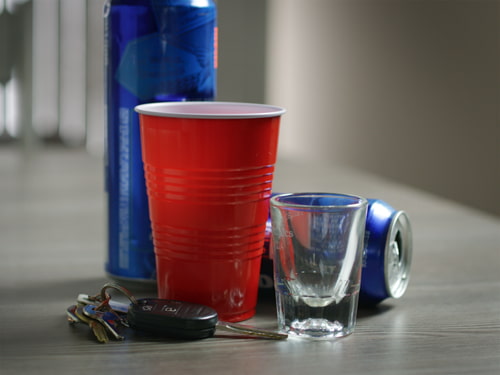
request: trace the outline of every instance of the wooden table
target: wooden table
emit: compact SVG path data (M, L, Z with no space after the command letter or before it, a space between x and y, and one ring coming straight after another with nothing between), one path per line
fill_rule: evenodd
M357 328L353 335L339 340L314 342L291 340L281 342L221 337L191 342L183 342L131 334L123 342L113 341L103 345L94 341L87 327L69 326L64 311L80 293L96 293L106 280L104 270L106 229L105 225L103 167L102 160L77 150L47 147L29 155L9 146L0 146L0 368L0 374L216 374L500 374L500 220L454 203L359 171L336 166L324 167L281 161L277 165L274 191L321 191L354 193L385 200L395 207L407 211L411 218L414 232L414 252L411 282L406 294L400 300L387 300L375 309L359 311ZM273 329L276 323L273 299L260 298L257 315L247 323ZM132 290L138 296L151 295L151 290Z

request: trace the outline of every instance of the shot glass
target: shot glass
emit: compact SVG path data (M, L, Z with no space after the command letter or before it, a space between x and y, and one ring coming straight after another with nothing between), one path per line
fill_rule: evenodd
M326 193L296 193L278 195L271 198L272 237L272 255L274 262L274 278L277 308L278 325L280 330L286 332L292 337L316 339L333 339L351 334L355 328L358 300L361 278L364 232L368 202L365 198L349 195Z

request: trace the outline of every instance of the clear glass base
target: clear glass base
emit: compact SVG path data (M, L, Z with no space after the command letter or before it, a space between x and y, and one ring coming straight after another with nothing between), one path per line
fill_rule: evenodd
M314 319L310 318L305 320L296 320L291 323L290 327L286 327L286 330L290 337L313 339L323 339L325 340L339 338L352 334L352 327L346 327L337 321L331 321L324 319Z

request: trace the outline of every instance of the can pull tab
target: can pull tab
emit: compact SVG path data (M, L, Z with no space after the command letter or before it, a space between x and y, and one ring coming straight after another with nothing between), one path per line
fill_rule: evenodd
M400 277L401 272L400 251L398 243L396 240L390 242L389 247L389 257L388 261L390 265L391 269L389 274L390 276L390 284L393 285L397 282Z
M399 245L397 240L393 240L395 241L391 241L390 246L390 251L391 261L394 267L398 267L399 269L400 259L400 252Z

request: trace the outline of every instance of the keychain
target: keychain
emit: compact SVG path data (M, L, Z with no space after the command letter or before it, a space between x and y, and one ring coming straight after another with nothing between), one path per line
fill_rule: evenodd
M71 324L82 323L89 325L97 340L104 343L109 341L109 336L116 340L121 340L125 339L118 331L123 327L129 327L135 330L156 334L171 338L191 340L209 338L215 334L216 329L264 339L283 340L287 338L287 334L252 327L245 325L219 321L217 313L214 309L204 305L180 301L152 298L136 299L125 287L112 283L108 283L103 286L100 293L94 296L80 294L77 299L77 304L67 308L67 319ZM131 301L129 305L123 303L112 301L111 296L107 293L107 289L114 289L125 295Z

